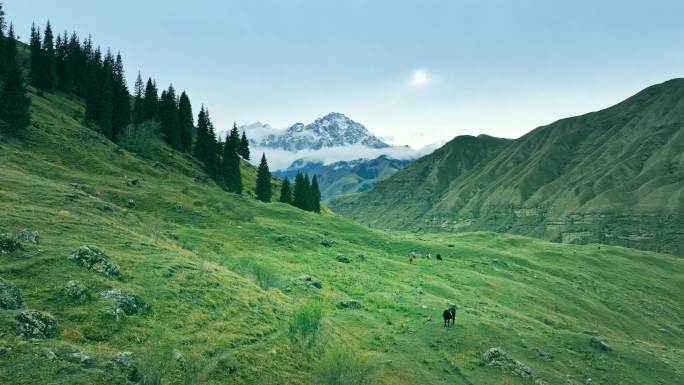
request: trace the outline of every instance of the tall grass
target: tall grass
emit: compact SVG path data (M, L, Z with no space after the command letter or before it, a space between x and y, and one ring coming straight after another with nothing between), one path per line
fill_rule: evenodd
M321 384L330 385L364 385L371 384L372 380L373 367L369 360L346 346L335 346L328 350L317 364L315 370L315 374Z
M294 311L289 326L289 336L293 344L298 345L303 351L314 346L317 340L324 315L324 310L320 303L316 301L309 301L298 306Z
M277 288L282 286L282 280L280 276L274 268L263 262L256 262L249 258L240 258L230 265L230 269L242 275L251 277L258 286L265 290L272 288Z

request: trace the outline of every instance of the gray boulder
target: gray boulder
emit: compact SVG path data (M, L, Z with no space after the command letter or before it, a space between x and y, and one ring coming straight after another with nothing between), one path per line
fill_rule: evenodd
M69 353L63 358L66 360L73 363L78 363L87 366L89 366L93 364L94 360L89 356L83 352L71 352L73 353Z
M532 378L532 372L530 368L522 362L518 361L511 357L502 349L497 347L493 347L486 351L482 358L482 363L488 366L498 367L514 375L524 378Z
M69 280L66 284L62 292L67 296L74 299L81 301L85 300L87 296L87 288L84 284L79 281L75 280Z
M27 338L41 338L39 339L56 337L59 333L57 322L50 315L33 310L24 310L15 317L18 325L16 330L18 335Z
M11 282L0 277L0 309L9 309L11 310L24 308L25 306L20 290Z
M312 286L319 289L322 288L322 283L320 280L313 277L307 274L303 274L300 278L307 283Z
M321 240L321 245L325 247L331 247L333 246L335 242L332 240L323 240L322 242Z
M28 242L36 244L40 243L39 242L39 234L37 231L33 231L26 229L22 229L17 235L17 240L23 242Z
M19 240L18 240L10 233L0 234L0 254L5 253L10 253L22 249L22 246Z
M349 258L343 255L338 255L336 258L336 259L338 262L347 264L351 262Z
M78 263L88 269L105 275L111 277L121 277L120 267L111 260L111 258L95 246L85 245L80 247L69 256L69 259Z
M362 302L357 300L344 300L339 302L338 305L339 308L348 309L361 309L362 307Z
M594 347L602 350L607 351L611 350L610 346L607 343L596 336L592 336L590 340L590 345Z
M127 315L132 315L140 313L147 309L148 305L139 297L133 294L116 289L111 289L100 293L101 296L107 299L113 300L116 308L117 314L119 309Z

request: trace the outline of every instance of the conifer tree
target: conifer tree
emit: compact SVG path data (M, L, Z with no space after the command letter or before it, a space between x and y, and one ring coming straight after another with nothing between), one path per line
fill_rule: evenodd
M38 87L43 83L43 79L42 52L40 34L40 30L34 23L31 28L30 43L29 42L30 50L30 76L31 84Z
M208 132L208 123L205 109L202 104L198 117L197 126L196 130L197 132L195 141L193 149L193 155L200 161L204 163L206 168L206 163L207 158L206 154L207 150Z
M135 82L134 89L133 120L132 118L134 124L138 124L142 123L144 115L144 98L144 84L140 72L139 72Z
M13 27L10 25L9 35L4 45L5 55L14 59L6 69L6 76L0 94L0 119L3 123L1 128L9 132L18 133L22 131L30 125L30 100L26 93L25 85L21 69L16 59L16 41L14 35Z
M143 120L156 120L158 117L158 91L155 83L149 78L146 85L144 96Z
M161 124L161 130L167 142L175 149L180 149L180 134L178 124L178 103L173 85L170 85L168 89L163 92L160 101L160 108L159 112Z
M282 183L280 197L280 202L289 204L292 203L292 194L291 189L290 182L288 178L285 178Z
M310 198L310 207L312 212L320 213L321 208L320 205L321 195L319 186L316 175L314 175L311 181Z
M226 139L226 143L230 143L230 144L234 150L238 155L241 155L239 151L240 151L240 136L237 127L236 123L235 121L233 127L231 130L227 138Z
M219 138L221 137L217 137L217 153L219 157L221 160L222 162L223 157L223 153L225 149L225 141L223 141Z
M208 171L209 173L215 181L220 182L221 178L221 160L217 151L218 147L218 141L215 133L213 124L210 119L208 109L206 112L208 125L207 146L207 155Z
M112 78L113 76L113 95L112 118L112 135L111 139L116 142L119 134L130 123L131 117L130 95L128 89L125 78L123 62L120 53L118 53L114 63Z
M263 152L260 164L257 171L256 192L257 199L266 202L271 202L272 195L271 176L265 155Z
M41 63L43 76L39 85L39 87L45 91L51 92L56 88L57 82L56 59L54 43L54 37L49 19L44 32L44 37L42 47Z
M4 38L2 46L2 54L3 62L4 74L9 74L10 69L17 64L17 53L16 42L13 25L10 24L7 37Z
M224 149L222 159L222 165L223 179L226 186L229 191L239 194L242 192L242 185L240 169L240 162L238 153L239 147L240 139L235 122L233 128L231 131L224 144Z
M244 129L240 140L239 154L246 160L250 160L250 157L249 142L247 138Z
M178 123L180 138L180 149L185 152L191 152L192 148L193 122L192 108L189 97L187 96L186 92L182 92L179 100L178 111Z
M292 205L303 210L306 210L307 204L307 183L305 180L305 176L301 172L296 175L295 179L293 195L292 201Z
M303 205L302 209L306 211L313 211L312 198L311 183L308 174L304 174L304 183L303 181L304 188Z
M9 61L5 58L6 52L5 46L7 38L5 36L6 22L5 17L5 13L3 9L3 5L0 1L0 74L6 75L9 67Z
M112 75L114 66L114 58L110 50L108 50L103 60L101 68L96 68L94 82L91 92L90 98L92 108L96 110L90 114L95 117L93 122L99 125L101 132L110 139L114 139L113 122L113 113L114 87Z

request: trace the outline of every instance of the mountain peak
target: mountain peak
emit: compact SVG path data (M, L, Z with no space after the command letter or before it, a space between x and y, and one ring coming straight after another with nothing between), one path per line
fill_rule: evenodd
M332 112L308 124L296 123L283 131L266 135L261 140L254 141L259 147L276 148L294 152L302 150L318 150L322 148L341 147L352 145L359 145L370 148L384 148L392 147L375 136L363 125L338 112Z

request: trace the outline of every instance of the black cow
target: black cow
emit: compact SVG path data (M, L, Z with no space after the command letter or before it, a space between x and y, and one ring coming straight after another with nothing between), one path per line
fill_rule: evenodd
M443 311L444 324L445 328L449 326L449 320L451 320L451 324L454 325L455 321L456 311L456 306L454 305L449 305L451 306L447 309Z

